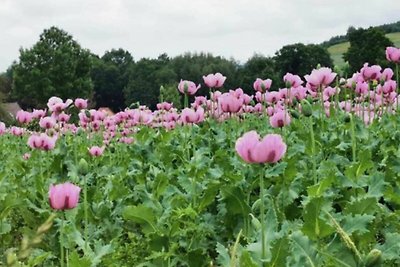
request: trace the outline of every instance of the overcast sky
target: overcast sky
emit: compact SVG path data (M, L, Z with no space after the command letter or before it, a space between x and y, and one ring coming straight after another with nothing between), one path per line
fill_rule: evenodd
M29 48L36 42L43 29L54 25L63 29L73 36L82 46L101 56L104 52L113 48L123 48L130 51L135 60L145 57L155 57L165 52L171 57L188 51L195 52L205 51L226 57L232 57L243 62L255 53L261 53L265 55L272 55L284 45L298 42L309 43L318 43L337 35L344 34L349 26L363 27L393 22L400 20L400 0L394 0L258 0L107 0L0 0L0 72L5 71L12 61L18 59L20 47Z

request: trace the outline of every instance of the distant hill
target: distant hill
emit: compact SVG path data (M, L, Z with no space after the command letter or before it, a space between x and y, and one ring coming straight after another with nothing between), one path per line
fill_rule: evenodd
M376 26L372 26L373 28L377 28L383 31L385 34L394 33L400 32L400 21L397 21L397 22L380 25ZM348 41L347 35L348 34L344 35L335 36L329 39L329 40L322 43L320 44L323 46L328 48L336 44L339 44ZM353 28L356 29L352 26L350 26L349 29Z
M328 50L335 65L339 66L339 67L344 65L345 63L342 57L344 52L346 52L350 45L348 41L344 41L337 43L327 47ZM400 30L397 32L387 33L386 36L393 42L396 47L400 47Z

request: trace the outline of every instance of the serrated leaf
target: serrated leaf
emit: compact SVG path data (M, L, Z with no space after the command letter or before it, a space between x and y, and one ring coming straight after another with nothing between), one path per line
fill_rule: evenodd
M131 221L139 224L143 227L142 229L144 233L148 234L152 232L157 232L156 223L156 217L154 212L153 209L142 204L135 206L127 206L124 210L122 215L125 220Z
M318 183L312 186L308 187L307 191L309 197L319 197L323 195L326 190L330 188L334 180L334 178L333 176L329 176L325 178Z
M358 154L358 162L355 163L348 166L345 171L345 175L351 179L353 179L353 180L358 178L368 170L374 167L374 163L371 158L372 158L372 156L371 151L367 150L360 150Z
M72 267L91 267L92 265L92 264L91 260L86 257L82 257L81 259L76 251L72 251L69 255L69 265Z
M216 182L214 183L210 183L207 188L203 193L200 199L201 199L199 205L199 211L201 211L209 205L214 202L217 195L219 191L220 185L220 184Z
M11 229L11 224L4 222L0 222L0 236L6 234L10 232L12 228Z
M286 260L288 255L289 247L289 243L288 238L284 237L275 241L273 245L272 246L271 253L272 257L270 263L270 267L275 267L286 266Z
M279 176L283 174L284 173L287 166L287 163L285 162L280 162L270 167L268 167L265 171L265 178L270 178Z
M331 234L334 232L334 228L328 224L325 220L320 217L321 211L324 207L329 205L324 198L315 198L310 200L310 202L305 206L303 215L304 223L302 228L302 232L307 235L310 239L315 240L322 238Z
M373 197L380 198L383 194L385 190L385 186L387 183L385 182L385 178L383 174L379 172L377 172L370 176L370 177L367 195Z
M231 215L241 214L247 217L250 212L250 208L245 200L246 200L246 197L243 191L239 187L235 187L230 186L221 188L221 195L226 205L227 210L231 213Z
M362 198L353 200L351 203L347 204L347 205L344 210L346 214L350 213L354 215L359 214L373 214L377 208L377 199L373 197L367 198L369 197L365 198Z
M400 234L396 233L390 233L385 235L385 244L376 246L376 248L380 250L382 252L384 261L385 260L396 260L394 259L400 260Z
M290 257L288 257L289 262L288 266L295 267L304 267L308 266L313 267L317 267L321 266L317 254L316 250L313 243L305 236L298 230L290 235L290 249L291 247L290 253Z
M222 244L218 242L216 246L216 251L218 254L217 258L217 262L219 266L229 266L230 264L230 256L227 248L225 248Z
M43 252L38 255L31 255L29 260L28 262L30 267L39 266L43 266L43 262L47 259L51 257L52 253L50 252L46 252L40 251Z
M250 253L248 251L244 250L241 255L240 257L240 261L239 266L242 267L258 267L259 265L255 262L254 261L251 257Z
M351 215L346 215L344 218L343 228L346 233L350 235L355 232L357 232L361 234L368 232L367 226L375 217L371 215L363 214L364 215L357 214L353 216Z
M112 248L111 244L106 245L102 245L99 240L95 245L95 254L93 258L92 259L93 264L96 265L101 262L101 258L108 254L112 252Z

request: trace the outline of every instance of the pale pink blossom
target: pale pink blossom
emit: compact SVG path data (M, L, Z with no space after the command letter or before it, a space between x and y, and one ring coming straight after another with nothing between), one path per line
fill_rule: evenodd
M237 139L235 146L236 151L245 162L252 163L274 163L278 161L283 157L286 152L286 145L283 141L281 136L276 134L268 134L260 141L260 137L256 131L251 131L246 133L241 137Z
M80 187L68 182L66 183L55 185L51 185L49 189L49 202L52 209L59 210L63 210L72 209L76 207L79 201L79 196L81 189Z

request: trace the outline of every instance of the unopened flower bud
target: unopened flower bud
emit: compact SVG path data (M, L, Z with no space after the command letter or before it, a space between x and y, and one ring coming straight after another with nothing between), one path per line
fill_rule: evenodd
M365 264L366 267L376 267L381 266L382 262L382 253L380 250L376 249L372 249L366 257Z
M78 170L79 174L86 175L89 171L89 167L87 161L83 158L81 158L78 164Z

